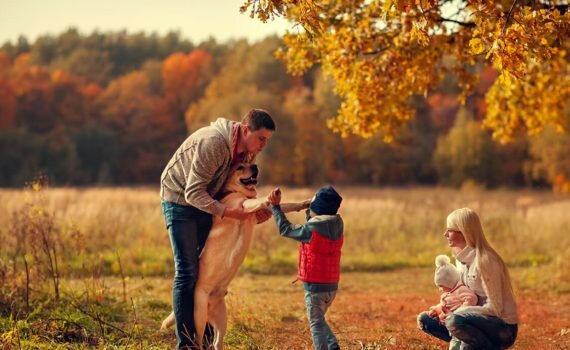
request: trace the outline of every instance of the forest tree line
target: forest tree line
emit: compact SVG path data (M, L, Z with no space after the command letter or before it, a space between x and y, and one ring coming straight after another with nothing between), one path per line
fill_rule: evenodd
M509 144L498 144L480 124L486 112L484 94L498 74L490 68L481 68L481 79L463 106L458 101L459 87L451 74L424 96L413 96L415 119L399 130L392 143L385 144L381 133L365 139L355 136L342 138L326 127L326 120L335 116L340 104L331 79L324 77L318 65L299 77L288 75L282 62L275 58L275 51L283 44L278 37L271 37L252 43L242 40L219 43L212 39L196 44L174 32L161 36L153 34L118 32L82 34L73 28L57 36L45 35L30 43L23 37L0 46L0 186L22 187L39 173L47 175L53 185L74 185L157 184L163 168L174 151L189 133L220 117L238 120L251 107L267 109L276 120L277 130L267 149L259 158L263 183L303 186L321 184L326 182L357 185L441 185L458 186L473 184L489 187L551 186L558 191L570 191L570 136L548 128L536 136L519 135Z

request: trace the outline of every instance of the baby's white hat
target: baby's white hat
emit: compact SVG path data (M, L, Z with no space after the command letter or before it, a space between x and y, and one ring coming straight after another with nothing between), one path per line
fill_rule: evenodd
M450 258L446 255L438 255L435 260L436 270L435 269L434 281L437 286L443 286L448 288L452 288L456 285L460 278L460 274L456 267L450 263Z

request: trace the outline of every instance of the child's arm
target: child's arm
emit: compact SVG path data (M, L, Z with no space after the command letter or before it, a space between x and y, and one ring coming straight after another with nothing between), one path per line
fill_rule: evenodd
M310 204L311 199L306 200L302 202L294 203L281 203L281 192L279 188L275 188L268 196L268 200L270 204L274 206L276 205L280 205L281 209L284 213L303 210L308 208Z
M302 202L296 203L281 203L280 205L283 212L286 213L290 212L303 210L308 208L311 200L309 199Z
M273 205L272 209L272 213L279 231L280 235L286 237L294 239L298 241L305 242L309 242L312 236L311 231L303 225L293 224L289 221L280 206L281 194L280 190L278 188L272 191L268 197L269 202Z

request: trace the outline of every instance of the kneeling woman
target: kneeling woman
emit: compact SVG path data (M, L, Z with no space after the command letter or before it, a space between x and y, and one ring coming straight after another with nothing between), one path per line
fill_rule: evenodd
M454 211L447 216L447 228L444 234L458 262L464 284L478 295L478 306L465 306L458 309L445 319L445 325L440 324L438 319L430 317L427 311L422 313L418 316L418 324L421 330L431 335L450 343L450 349L506 349L514 344L517 334L518 315L510 278L507 267L503 260L486 240L478 215L470 209L462 208Z

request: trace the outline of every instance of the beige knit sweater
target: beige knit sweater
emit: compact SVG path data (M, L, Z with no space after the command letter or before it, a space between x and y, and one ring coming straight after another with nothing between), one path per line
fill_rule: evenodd
M222 217L225 208L223 204L212 198L219 192L229 173L232 157L232 127L236 122L219 117L215 122L194 132L182 143L168 163L161 176L161 183L160 194L162 199L182 205L191 205L205 212Z

